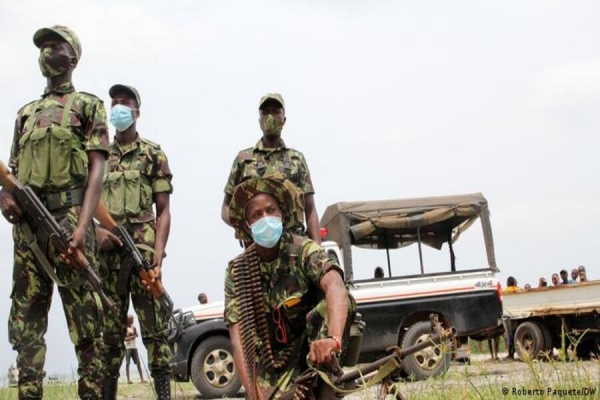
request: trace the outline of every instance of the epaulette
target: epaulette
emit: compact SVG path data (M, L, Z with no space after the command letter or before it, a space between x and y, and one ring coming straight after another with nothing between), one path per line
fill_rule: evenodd
M160 145L156 143L145 138L141 138L141 141L146 144L147 144L156 149L159 150L161 149Z
M254 147L253 147L246 149L239 152L237 156L238 159L241 160L246 161L250 161L254 159L254 156L253 151Z

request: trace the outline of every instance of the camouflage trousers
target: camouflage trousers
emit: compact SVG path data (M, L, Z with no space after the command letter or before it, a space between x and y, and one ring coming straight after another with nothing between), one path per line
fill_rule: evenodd
M19 399L41 399L43 395L43 386L46 345L44 337L48 326L48 314L52 299L54 283L37 261L26 239L22 224L17 224L13 229L14 253L13 282L11 296L12 302L8 325L9 340L13 348L17 353L17 366L19 370L19 380L18 385ZM101 399L101 380L102 376L101 349L102 344L101 331L102 306L89 283L86 282L72 289L58 286L58 291L61 298L71 340L74 345L78 363L78 394L81 399ZM50 244L46 253L48 261L54 266L56 274L60 280L67 285L78 278L78 274L70 267L62 262L56 249ZM78 220L78 208L74 207L59 213L54 213L54 217L67 232L73 232ZM87 234L86 256L93 268L96 268L95 247L95 234L90 224Z
M127 314L131 300L139 321L142 340L147 350L151 374L154 378L156 373L170 373L169 361L171 354L167 341L167 315L160 307L159 303L155 301L152 295L143 285L134 268L126 279L125 293L118 293L118 285L121 278L120 271L129 261L117 251L110 252L99 251L100 270L105 294L118 305L117 312L105 312L104 333L104 350L105 376L118 378L126 351L124 343L127 325ZM154 247L155 231L154 224L150 223L130 224L127 228L135 243ZM146 259L152 261L152 252L140 250Z

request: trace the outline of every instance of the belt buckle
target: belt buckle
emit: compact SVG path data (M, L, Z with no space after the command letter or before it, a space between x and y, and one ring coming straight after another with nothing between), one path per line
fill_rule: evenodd
M65 202L63 206L63 207L68 208L70 208L72 205L73 204L72 199L72 190L68 190L64 192L65 194Z

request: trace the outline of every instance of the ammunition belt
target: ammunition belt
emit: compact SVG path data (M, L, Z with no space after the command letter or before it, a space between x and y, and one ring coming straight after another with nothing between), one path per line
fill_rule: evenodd
M232 273L236 299L239 305L240 317L240 330L241 344L244 354L250 379L254 386L253 393L248 393L251 399L258 398L257 375L257 365L258 351L255 339L255 334L259 338L262 344L260 351L260 363L266 369L272 371L277 370L285 366L292 355L296 353L301 341L279 352L277 360L274 356L266 315L267 315L264 294L261 282L260 269L260 262L254 243L247 248L243 254L235 258L232 265Z

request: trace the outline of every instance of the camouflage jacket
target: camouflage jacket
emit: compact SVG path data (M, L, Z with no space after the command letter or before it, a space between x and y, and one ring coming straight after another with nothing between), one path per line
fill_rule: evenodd
M232 195L236 186L247 179L257 177L267 176L277 173L283 174L305 194L313 194L314 190L309 171L304 155L300 152L291 148L286 147L285 143L281 139L281 146L275 149L266 149L261 138L255 146L239 152L235 159L224 192L229 195Z
M19 110L16 120L9 162L9 166L14 174L19 177L19 169L34 169L44 165L50 165L49 169L54 169L56 165L55 154L63 156L74 149L64 149L60 147L59 141L50 142L47 151L24 155L25 143L31 138L32 132L36 130L44 134L52 129L58 128L65 122L66 133L72 133L74 140L78 159L65 160L67 164L64 169L66 175L61 183L56 183L49 188L45 186L39 192L54 191L77 187L83 187L87 178L87 151L99 151L108 154L108 134L106 113L102 100L91 94L83 92L76 92L73 84L69 82L62 85L58 88L51 90L46 89L41 99L29 103ZM69 116L63 121L64 109L70 95L75 96L69 111ZM26 184L32 183L24 179Z
M254 331L255 341L260 348L264 347L261 343L269 341L273 350L274 359L286 359L287 363L275 373L264 368L259 368L260 386L281 386L282 376L287 376L287 383L305 368L311 327L307 326L307 315L316 309L318 304L323 303L325 295L320 286L321 279L330 269L336 269L343 277L343 273L337 263L329 257L323 248L310 239L285 233L279 244L279 257L273 261L260 263L261 280L264 297L269 337L258 337L258 333ZM239 301L239 295L234 287L232 260L227 269L225 279L225 321L228 326L240 322L240 318L245 312ZM287 338L287 344L281 343L283 332ZM264 352L259 352L257 363L261 363L260 358ZM296 349L290 356L290 348Z
M110 152L105 172L102 198L116 222L122 224L126 222L131 223L141 223L154 221L155 217L152 205L155 193L172 193L173 189L171 182L172 176L166 155L159 145L137 135L136 140L130 144L121 146L115 139L110 146Z

